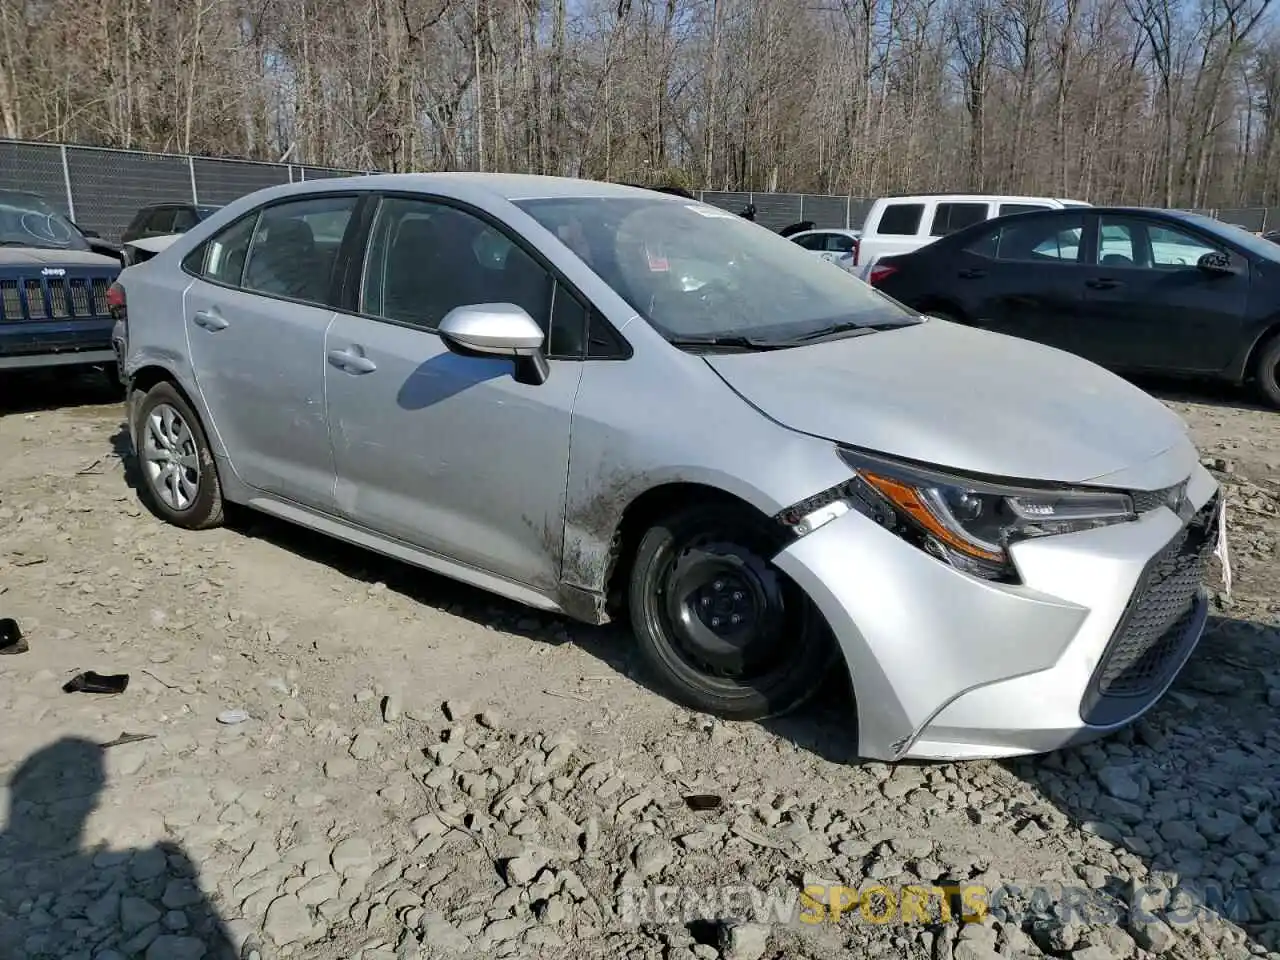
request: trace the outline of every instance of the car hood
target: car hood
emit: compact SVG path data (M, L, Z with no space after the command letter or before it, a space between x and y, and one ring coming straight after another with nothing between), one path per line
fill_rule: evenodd
M108 266L119 266L119 259L87 251L50 249L0 246L0 267L21 266L99 267Z
M736 393L772 419L789 428L862 449L976 474L1018 479L1073 483L1092 481L1148 461L1177 446L1189 445L1183 421L1162 403L1099 366L1062 351L1027 341L930 319L919 325L778 351L709 355L704 359Z

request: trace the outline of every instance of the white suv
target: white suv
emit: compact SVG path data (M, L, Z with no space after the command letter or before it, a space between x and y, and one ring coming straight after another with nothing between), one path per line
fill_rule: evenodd
M876 261L882 257L911 252L953 231L996 217L1040 210L1090 205L1080 201L1038 197L948 194L884 197L875 202L865 218L859 241L854 250L853 272L865 280Z

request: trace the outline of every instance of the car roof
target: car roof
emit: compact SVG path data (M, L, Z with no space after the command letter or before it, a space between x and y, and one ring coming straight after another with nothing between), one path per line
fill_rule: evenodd
M293 185L297 187L317 187L323 185L324 191L358 186L364 189L426 191L436 188L465 188L486 193L491 196L509 201L536 199L613 198L662 198L689 203L687 198L653 189L591 180L540 175L468 172L435 172L429 173L383 174L311 181ZM284 193L288 185L282 185L279 192Z
M652 201L655 195L682 201L682 197L650 188L569 177L548 177L538 174L510 173L385 173L361 177L343 178L343 182L376 189L430 189L434 187L467 187L506 200L549 200L555 198L620 197L645 197ZM327 179L325 185L340 183L338 179Z

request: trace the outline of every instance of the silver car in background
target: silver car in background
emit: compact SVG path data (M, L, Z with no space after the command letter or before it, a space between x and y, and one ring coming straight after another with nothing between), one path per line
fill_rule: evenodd
M626 614L646 664L675 699L694 708L738 720L779 714L802 704L840 663L855 693L857 751L870 758L972 758L1041 752L1116 730L1159 699L1196 645L1206 619L1204 568L1221 535L1220 495L1174 413L1104 369L1054 349L914 315L791 241L708 205L638 189L565 179L479 174L428 174L335 179L269 188L232 203L120 278L117 343L130 384L129 417L148 504L159 517L189 529L219 524L225 503L243 504L536 607L595 624Z

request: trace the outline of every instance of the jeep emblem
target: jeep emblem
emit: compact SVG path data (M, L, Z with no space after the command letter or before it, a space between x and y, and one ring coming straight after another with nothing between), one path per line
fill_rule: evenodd
M65 276L66 272L65 268L49 267L41 269L41 275L47 277L60 277Z

